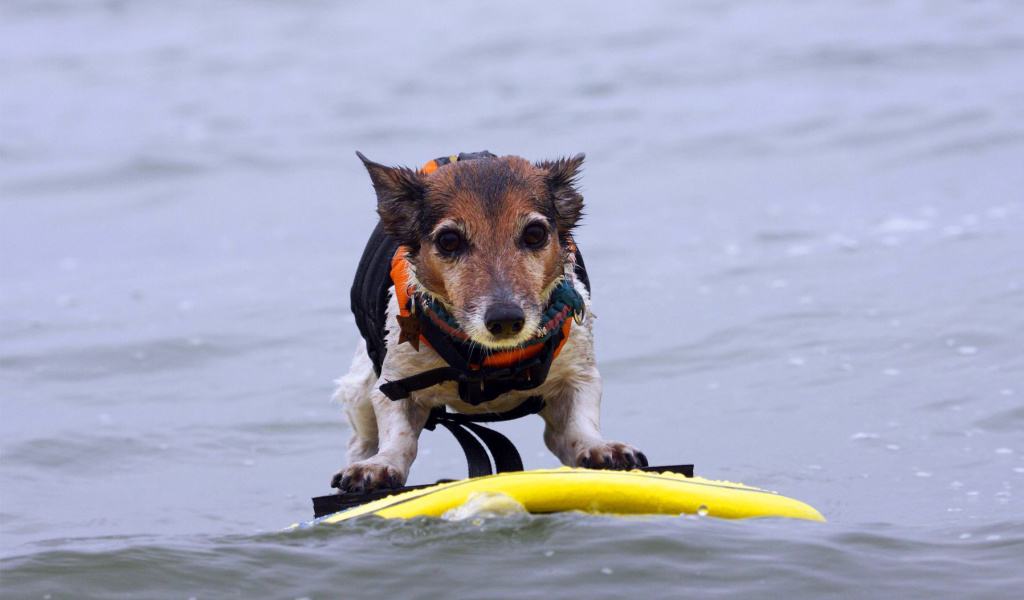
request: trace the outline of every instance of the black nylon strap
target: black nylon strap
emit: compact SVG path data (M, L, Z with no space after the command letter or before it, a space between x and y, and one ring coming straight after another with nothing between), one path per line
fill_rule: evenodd
M408 397L410 393L450 381L459 381L458 394L463 401L475 406L494 399L501 395L514 390L520 391L535 389L545 382L553 360L555 350L565 336L560 328L545 343L538 356L509 367L499 368L473 368L470 364L471 357L465 357L449 336L434 324L417 303L415 311L419 319L426 327L424 336L438 355L449 365L397 380L384 383L379 388L390 400L400 400ZM414 297L410 302L418 302Z
M468 431L462 425L449 421L440 421L439 423L450 431L463 449L467 460L468 468L468 474L470 478L488 475L493 473L489 456L483 445Z
M477 436L488 448L494 461L495 470L497 473L516 472L524 470L523 462L517 449L511 441L501 433L475 423L469 422L462 425Z
M462 372L452 367L442 367L430 370L405 378L393 381L389 381L379 386L380 391L391 400L401 400L409 397L411 393L449 381L457 380Z
M508 421L539 412L546 406L541 396L531 396L513 409L499 413L473 414L450 413L443 407L437 407L431 411L423 428L433 431L439 423L450 431L462 447L467 459L469 477L524 470L522 459L513 443L501 433L478 424L483 423ZM494 470L492 468L488 450L494 461Z

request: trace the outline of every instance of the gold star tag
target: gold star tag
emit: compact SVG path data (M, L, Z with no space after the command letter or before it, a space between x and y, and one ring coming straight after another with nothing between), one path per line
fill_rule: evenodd
M399 324L400 329L399 344L408 342L418 353L421 335L426 331L425 325L418 320L415 316L409 316L397 315L397 319Z

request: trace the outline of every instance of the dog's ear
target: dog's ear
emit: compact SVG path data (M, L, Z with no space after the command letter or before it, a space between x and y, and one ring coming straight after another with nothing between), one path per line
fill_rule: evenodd
M580 153L571 158L540 162L535 165L545 172L545 178L554 208L554 220L559 233L565 234L572 230L583 215L583 197L576 188L581 166L585 158L585 154Z
M387 167L367 159L362 153L357 151L356 153L368 171L377 197L377 211L384 224L385 232L397 238L402 244L415 246L419 245L418 224L421 216L426 189L426 185L421 173L404 167Z

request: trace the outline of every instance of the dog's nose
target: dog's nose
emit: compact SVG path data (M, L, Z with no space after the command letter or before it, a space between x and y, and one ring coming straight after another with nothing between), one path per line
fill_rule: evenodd
M500 303L490 306L485 313L485 325L489 332L496 337L507 337L515 335L521 332L523 328L525 320L525 314L521 307L513 304Z

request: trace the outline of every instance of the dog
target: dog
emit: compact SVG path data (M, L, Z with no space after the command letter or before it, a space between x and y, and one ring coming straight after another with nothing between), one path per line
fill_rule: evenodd
M543 397L544 443L565 466L624 470L647 466L646 456L633 446L603 439L598 428L602 383L595 359L589 283L572 236L582 216L583 198L576 184L585 155L533 163L517 156L497 156L486 152L442 158L419 170L379 165L357 152L369 174L377 199L378 229L367 248L351 296L362 335L348 374L339 379L335 399L341 403L352 431L347 453L348 465L333 475L331 486L346 491L402 487L417 455L418 438L433 408L446 406L458 413L477 414L512 410L530 397ZM522 348L538 346L548 336L540 355L548 364L531 363L513 379L491 381L479 373L504 373L508 371L468 369L453 376L453 363L440 354L450 338L474 358L499 355L518 356ZM378 302L358 289L373 261L390 263L391 277L378 277L382 291ZM409 384L430 373L440 373L444 381ZM562 311L552 310L552 296L557 293L566 297ZM422 333L434 322L445 335ZM376 310L378 322L360 321Z

